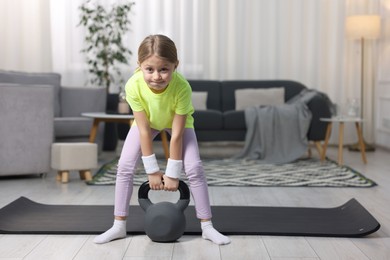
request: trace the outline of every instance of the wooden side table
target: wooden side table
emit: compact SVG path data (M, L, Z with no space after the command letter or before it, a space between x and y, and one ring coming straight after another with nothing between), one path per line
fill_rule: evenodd
M365 146L362 133L361 126L362 119L353 117L335 117L331 118L321 118L320 120L328 123L326 135L322 150L321 161L324 161L326 156L326 152L329 140L331 133L333 123L339 123L339 130L338 153L338 164L341 165L343 164L343 144L344 128L344 124L350 122L355 124L358 137L358 141L360 148L362 160L366 165L367 161L365 151Z
M95 141L99 123L102 122L110 122L123 123L127 123L131 126L134 120L134 115L120 114L109 114L102 112L92 112L90 113L82 113L82 116L86 117L93 118L93 124L90 133L89 142L94 143ZM164 152L166 159L170 158L169 157L169 147L167 135L165 131L161 131L161 136Z

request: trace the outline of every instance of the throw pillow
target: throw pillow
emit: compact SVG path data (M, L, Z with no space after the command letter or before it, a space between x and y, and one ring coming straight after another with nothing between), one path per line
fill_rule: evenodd
M195 110L207 110L207 104L206 106L207 98L207 92L200 91L198 92L192 92L192 103Z
M275 88L265 88L257 89L253 88L239 89L235 90L235 106L236 110L244 110L249 107L255 106L270 105L280 105L284 104L284 100L285 90L283 87L277 87Z

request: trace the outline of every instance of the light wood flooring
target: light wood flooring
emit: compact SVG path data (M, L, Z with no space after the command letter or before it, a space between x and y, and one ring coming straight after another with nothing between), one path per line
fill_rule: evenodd
M260 187L208 187L212 205L224 205L326 207L336 207L355 197L381 224L381 230L365 238L284 237L280 236L231 236L232 244L223 246L218 246L204 240L199 236L183 236L177 243L152 243L148 237L142 235L132 236L103 245L97 245L92 242L94 235L0 235L0 259L91 259L95 260L104 259L165 259L194 260L205 259L242 260L261 259L285 260L290 259L355 259L390 260L390 152L382 149L367 154L368 164L363 164L359 153L344 149L344 162L378 183L378 186L371 188L320 188L296 187L292 188ZM0 179L0 208L21 196L27 197L37 202L52 204L113 205L114 186L88 186L79 180L76 172L71 173L69 184L56 183L54 171L45 178L31 177ZM173 201L177 193L162 192L156 196L151 194L153 200L160 196ZM337 149L331 147L328 151L328 157L337 159ZM226 148L222 146L215 148L226 153L234 153L234 148ZM211 156L210 149L214 146L206 146L201 149L201 153ZM102 160L115 156L115 153L105 153L99 155ZM136 187L130 204L137 204ZM312 155L316 156L315 150Z

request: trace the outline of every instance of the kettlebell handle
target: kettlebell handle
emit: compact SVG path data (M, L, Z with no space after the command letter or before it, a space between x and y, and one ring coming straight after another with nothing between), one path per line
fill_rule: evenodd
M187 185L184 181L180 180L179 179L179 184L178 189L180 193L180 200L189 200L190 198L190 193L189 189ZM141 199L149 199L148 194L150 190L149 181L144 181L146 182L142 183L139 189L138 194L138 198Z

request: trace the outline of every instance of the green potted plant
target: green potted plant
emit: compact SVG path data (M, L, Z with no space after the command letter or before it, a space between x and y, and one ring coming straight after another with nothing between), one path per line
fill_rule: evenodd
M124 81L120 69L121 64L128 64L132 53L125 45L122 40L122 36L128 32L130 23L129 16L132 6L136 3L125 0L118 4L112 5L109 11L97 1L87 0L79 7L81 13L79 25L86 27L85 44L85 48L80 50L86 54L86 61L88 65L88 71L90 75L89 83L94 84L105 87L108 94L110 91L110 87L115 84L123 85Z
M79 7L80 13L80 21L78 26L83 26L85 29L85 48L80 50L86 54L86 61L88 66L89 78L90 83L105 87L107 92L107 100L106 113L118 113L119 102L118 101L120 94L110 94L111 87L115 84L120 85L120 93L124 92L123 85L124 81L121 74L120 65L128 64L132 53L123 43L122 38L129 30L130 23L129 16L132 7L135 3L128 0L121 0L120 4L111 5L109 9L104 7L109 5L103 5L97 0L87 0ZM106 123L105 128L103 150L115 150L117 138L116 123Z

